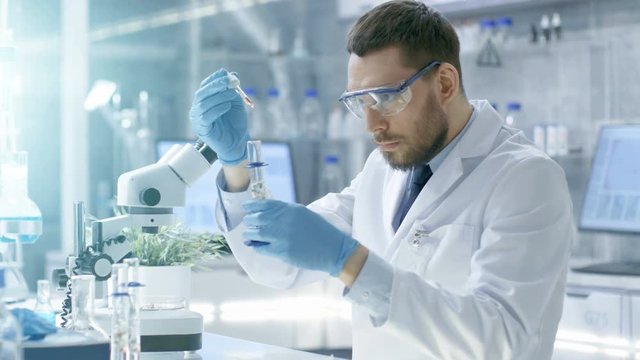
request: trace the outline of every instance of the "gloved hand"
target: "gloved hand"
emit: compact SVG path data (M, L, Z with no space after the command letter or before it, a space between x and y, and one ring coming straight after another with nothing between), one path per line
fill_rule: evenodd
M338 276L342 270L346 261L358 246L358 242L329 223L319 215L299 204L290 204L275 200L253 200L244 202L243 206L247 213L243 220L246 229L243 234L246 245L252 246L257 252L279 258L289 264L302 268L327 272L334 276Z
M247 158L246 143L249 139L247 113L243 101L233 88L228 88L229 81L227 77L229 73L223 67L202 81L200 88L196 91L190 112L190 118L193 131L208 145L216 152L221 163L228 166L236 165Z
M31 310L23 308L15 308L10 311L20 325L23 337L29 340L39 340L50 334L55 333L57 330L55 324L51 323Z

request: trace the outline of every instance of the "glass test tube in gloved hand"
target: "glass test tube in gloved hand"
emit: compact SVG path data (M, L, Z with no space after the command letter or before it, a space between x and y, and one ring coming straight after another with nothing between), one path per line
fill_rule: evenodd
M240 96L246 105L253 109L255 107L255 103L251 100L249 96L244 92L240 86L240 82L236 74L234 73L229 73L228 76L229 85L227 86L231 89L234 89L236 93Z
M262 168L268 164L262 161L261 146L261 141L256 140L247 142L248 163L247 168L249 169L250 179L250 183L249 187L253 199L269 199L272 197L269 189L266 184Z

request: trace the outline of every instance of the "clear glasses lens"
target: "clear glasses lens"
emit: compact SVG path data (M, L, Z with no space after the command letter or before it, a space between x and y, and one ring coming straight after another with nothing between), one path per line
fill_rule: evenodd
M370 108L377 111L384 116L392 116L404 110L412 97L412 93L410 88L406 88L402 92L378 93L368 93L356 96L345 98L343 101L346 107L357 117L361 119L365 119L365 109Z

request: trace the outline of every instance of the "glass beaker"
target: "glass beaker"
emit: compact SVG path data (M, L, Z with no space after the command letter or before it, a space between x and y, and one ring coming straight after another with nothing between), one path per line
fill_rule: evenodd
M98 340L104 340L109 338L108 334L96 324L94 317L95 279L94 275L75 275L71 277L72 303L72 324L71 329L84 334L88 337Z

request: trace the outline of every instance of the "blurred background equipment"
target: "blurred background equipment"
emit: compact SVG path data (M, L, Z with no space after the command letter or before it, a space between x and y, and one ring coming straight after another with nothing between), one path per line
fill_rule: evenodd
M17 139L20 132L16 122L15 103L15 98L20 79L16 70L16 48L14 43L13 32L8 23L8 0L2 0L0 4L0 267L4 269L2 273L3 289L2 300L7 301L20 301L26 299L28 295L28 287L22 273L23 263L23 244L34 244L42 233L42 213L34 201L29 197L28 188L28 152L18 150Z

